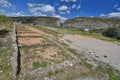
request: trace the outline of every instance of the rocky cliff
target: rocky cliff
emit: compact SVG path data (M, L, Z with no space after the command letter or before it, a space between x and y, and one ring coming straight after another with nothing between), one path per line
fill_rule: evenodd
M108 18L110 19L106 18L94 18L82 17L78 17L76 18L70 19L64 22L63 25L64 27L68 28L81 29L98 29L110 27L116 26L114 27L120 27L120 19L112 19Z
M24 16L20 17L12 17L14 21L24 23L26 24L39 25L53 27L59 27L61 25L60 20L59 18L49 17L41 17L27 16L22 17Z

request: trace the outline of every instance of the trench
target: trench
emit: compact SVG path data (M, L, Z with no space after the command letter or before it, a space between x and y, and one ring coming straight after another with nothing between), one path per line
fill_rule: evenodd
M18 46L18 37L16 37L17 39L16 41L18 50L17 61L17 67L16 76L19 76L21 69L21 58L20 47Z
M19 75L20 74L21 68L21 58L20 47L18 45L18 39L16 27L15 25L15 30L16 38L17 50L17 54L16 58L17 62L16 60L17 64L16 69L16 73L15 73L17 80Z

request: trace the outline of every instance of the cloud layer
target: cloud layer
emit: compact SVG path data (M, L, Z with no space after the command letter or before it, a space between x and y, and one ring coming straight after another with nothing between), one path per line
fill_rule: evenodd
M73 2L77 2L77 0L60 0L63 1L68 2L72 1Z
M12 4L6 0L0 0L0 3L1 7L6 8L10 8L14 9L15 7L16 6Z
M51 14L55 12L55 8L52 6L48 4L43 4L31 3L26 4L28 5L28 8L30 12L34 15L45 15L45 13L50 13Z
M70 13L70 12L69 8L65 5L61 6L58 8L58 9L61 14L63 14Z

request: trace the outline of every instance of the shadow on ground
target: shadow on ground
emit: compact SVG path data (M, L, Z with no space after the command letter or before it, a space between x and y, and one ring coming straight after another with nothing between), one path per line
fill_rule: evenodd
M0 31L0 37L3 37L7 35L9 31L5 29L1 30Z

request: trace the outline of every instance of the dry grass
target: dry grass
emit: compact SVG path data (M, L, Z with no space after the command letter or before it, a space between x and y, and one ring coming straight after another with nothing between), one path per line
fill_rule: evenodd
M45 39L41 38L29 37L21 37L19 38L18 39L18 43L20 44L27 45L32 44L43 43L41 42Z

